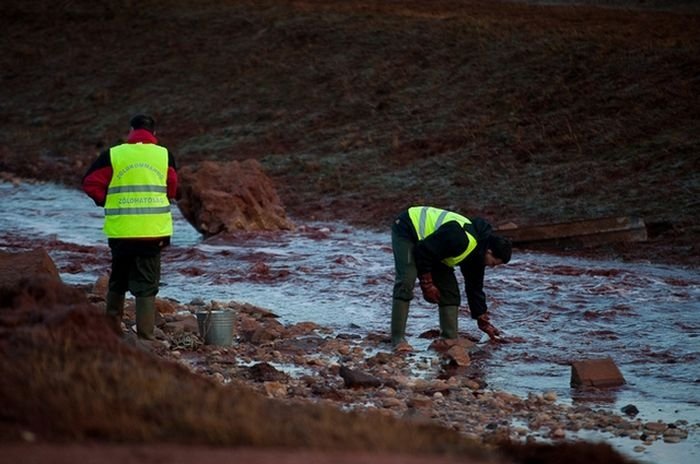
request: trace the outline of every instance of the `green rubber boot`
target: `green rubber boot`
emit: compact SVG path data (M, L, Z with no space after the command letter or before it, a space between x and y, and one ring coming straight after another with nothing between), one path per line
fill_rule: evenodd
M136 297L135 300L136 324L138 337L147 340L155 340L154 330L155 324L155 296L149 297Z
M439 309L439 320L441 332L440 334L441 338L448 339L458 339L458 306L441 306Z
M406 301L397 299L393 299L391 317L391 338L392 346L396 347L401 344L406 342L405 335L410 301Z
M107 292L106 299L106 314L108 319L108 323L111 329L118 335L123 335L121 324L124 311L124 307L125 295L110 291Z

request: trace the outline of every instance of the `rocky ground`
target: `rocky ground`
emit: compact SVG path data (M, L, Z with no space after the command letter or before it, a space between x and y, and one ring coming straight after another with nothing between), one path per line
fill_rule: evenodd
M479 441L491 443L564 439L568 433L583 429L609 432L614 436L638 440L642 449L657 440L673 443L686 438L689 430L695 427L682 420L672 424L635 420L633 411L629 416L583 407L570 407L558 403L555 392L544 392L523 398L504 392L488 390L477 369L471 369L470 356L480 356L474 341L464 339L454 342L438 339L436 333L426 333L421 336L434 339L430 353L395 355L391 351L385 334L372 334L362 337L345 334L332 335L331 331L310 322L284 327L268 311L242 304L195 301L181 309L193 314L210 311L227 310L236 312L237 342L229 348L201 344L193 317L171 316L163 320L159 343L149 347L167 358L181 362L197 373L212 377L221 383L242 382L269 397L289 399L298 398L325 402L346 410L376 410L414 422L435 422Z
M48 255L38 250L21 255L0 253L0 268L6 270L10 262L16 273L4 272L0 287L0 392L3 403L0 437L4 455L35 459L52 452L59 463L90 452L92 462L115 462L125 455L137 460L146 457L161 462L173 453L199 460L217 456L217 450L205 447L235 447L230 457L252 455L255 462L291 462L332 462L362 458L367 462L387 463L407 454L418 464L421 455L431 462L560 462L564 455L571 462L628 462L608 445L564 440L568 430L597 429L638 440L641 447L657 440L683 440L692 427L681 421L673 424L649 423L584 408L573 409L558 404L551 391L523 399L507 393L488 390L469 363L474 344L466 339L455 344L433 341L434 354L392 355L384 335L370 334L365 337L334 333L309 321L284 327L271 312L245 304L193 301L185 306L159 299L156 341L142 341L133 336L133 306L128 305L121 334L113 333L104 320L104 281L84 289L62 285ZM202 312L235 310L235 341L227 347L204 344L194 315ZM534 443L536 437L554 440L555 444ZM181 445L195 446L177 453Z
M269 311L243 304L194 301L185 306L159 299L156 341L141 341L133 335L133 307L128 306L121 335L108 330L103 313L103 281L90 290L63 286L45 254L35 251L21 258L6 254L0 255L0 268L10 260L21 261L12 285L6 274L0 287L0 392L4 401L0 433L4 455L37 459L50 452L61 462L89 452L93 462L114 462L126 454L161 461L183 445L197 445L173 460L180 463L183 455L192 455L194 460L215 457L218 451L203 446L235 446L232 456L251 455L260 462L303 462L311 456L317 463L365 457L367 462L387 463L407 454L418 463L422 454L431 462L560 462L564 455L571 462L628 462L606 445L563 440L568 432L583 429L602 430L639 441L641 447L662 439L670 442L684 439L692 427L682 421L672 424L643 422L614 414L559 405L551 391L521 399L505 392L491 391L480 381L479 371L470 371L474 343L464 339L458 343L432 342L433 354L392 355L384 335L336 334L309 321L283 327ZM227 347L203 344L195 317L198 312L235 311L235 342ZM20 270L34 269L32 278L23 277ZM280 448L304 450L300 453L274 451ZM552 439L555 445L545 445L540 439ZM57 446L50 443L74 443L70 446Z

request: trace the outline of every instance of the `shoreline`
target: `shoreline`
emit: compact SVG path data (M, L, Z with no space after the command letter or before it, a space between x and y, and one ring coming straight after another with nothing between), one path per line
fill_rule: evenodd
M392 354L385 334L369 333L364 337L335 331L309 321L283 326L274 314L255 306L233 302L212 302L208 305L198 300L195 305L184 305L171 317L179 319L203 310L235 310L238 316L234 333L238 335L232 346L224 347L199 344L193 349L175 347L165 322L159 340L167 350L151 345L152 352L168 360L185 365L193 372L221 383L244 385L267 397L292 402L301 400L328 405L346 411L375 411L417 424L434 423L489 446L504 442L537 443L561 443L565 441L590 441L583 436L598 436L606 442L615 441L618 450L635 459L649 455L673 455L674 447L700 432L700 423L692 424L684 418L669 422L645 420L608 409L562 403L552 390L521 397L507 391L493 390L480 379L478 368L456 365L454 357L444 351L434 333L421 335L432 340L429 350L415 352L406 356ZM341 369L351 369L360 380L350 386L343 377ZM457 345L474 356L475 341L462 339Z

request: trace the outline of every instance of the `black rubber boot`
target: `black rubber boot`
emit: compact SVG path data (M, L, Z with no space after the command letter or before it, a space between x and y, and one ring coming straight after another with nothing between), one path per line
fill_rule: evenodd
M106 314L110 328L118 335L123 335L121 324L124 311L124 307L125 295L110 291L107 292L106 299Z
M458 339L458 306L441 306L439 309L439 320L441 332L440 334L441 338L448 339Z
M391 317L391 338L392 346L395 347L402 343L406 343L405 334L410 303L411 302L397 299L393 299Z
M136 297L135 300L136 324L138 337L142 339L151 340L155 340L154 332L155 322L155 296L149 297Z

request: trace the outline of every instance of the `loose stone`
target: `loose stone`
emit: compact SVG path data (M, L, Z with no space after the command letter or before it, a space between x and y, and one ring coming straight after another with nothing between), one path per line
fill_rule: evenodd
M565 438L566 434L565 430L564 430L560 428L556 428L550 433L550 437L554 439L561 439Z
M621 408L621 411L627 415L632 417L639 413L639 412L638 408L634 405L632 403Z
M649 422L644 425L645 429L649 431L657 433L665 431L668 427L668 425L664 423L660 422Z

